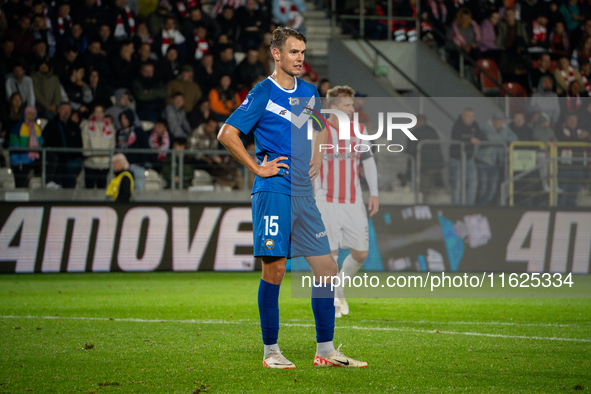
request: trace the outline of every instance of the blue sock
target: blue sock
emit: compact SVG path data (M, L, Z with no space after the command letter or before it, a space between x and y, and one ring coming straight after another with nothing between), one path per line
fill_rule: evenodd
M272 284L261 279L258 294L258 302L263 341L265 345L272 345L277 344L278 333L279 329L279 314L278 299L280 286L278 285Z
M320 285L318 282L315 282L315 286L313 286L311 303L315 321L317 337L317 343L329 342L333 340L335 323L334 290L331 290L330 283L326 285L321 285L321 287L314 287Z

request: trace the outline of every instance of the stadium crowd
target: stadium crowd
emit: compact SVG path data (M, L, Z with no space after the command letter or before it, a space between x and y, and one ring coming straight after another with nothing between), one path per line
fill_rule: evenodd
M170 149L220 149L216 137L219 126L242 102L251 88L271 73L274 65L270 52L271 31L280 23L304 31L304 4L297 0L218 0L207 13L197 0L168 1L128 0L7 0L0 10L0 72L4 81L0 98L1 141L4 149L10 147L35 148L39 147L113 149L153 149L156 154L125 153L132 168L151 168L162 173L169 185L179 179L171 179L172 155L158 152ZM69 153L65 154L47 151L47 187L73 188L83 167L86 188L105 188L111 161L109 156L99 152ZM199 155L185 157L184 187L189 185L194 169L203 169L232 186L239 187L241 180L236 163L227 155ZM37 152L11 152L9 163L0 162L0 166L11 165L17 187L26 187L33 173L39 174L41 155ZM318 77L307 63L301 77L313 83L318 82ZM253 141L245 137L244 143L251 149Z

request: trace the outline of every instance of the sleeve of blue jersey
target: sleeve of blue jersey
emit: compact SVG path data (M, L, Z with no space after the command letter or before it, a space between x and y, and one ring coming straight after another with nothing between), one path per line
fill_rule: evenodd
M263 115L269 99L269 89L267 88L268 84L264 84L263 81L255 86L249 93L246 98L242 103L230 116L225 123L230 125L236 128L245 134L249 133L259 121L262 116Z

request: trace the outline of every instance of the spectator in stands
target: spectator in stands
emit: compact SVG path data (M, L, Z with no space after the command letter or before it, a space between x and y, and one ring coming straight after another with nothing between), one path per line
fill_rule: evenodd
M82 34L84 33L82 27L79 23L75 23L72 27L69 37L64 37L61 42L61 46L64 47L73 46L77 48L79 53L84 53L88 45L87 38Z
M48 55L52 58L55 56L57 43L52 29L48 28L46 19L42 14L38 14L34 16L33 23L33 28L32 28L35 40L45 42L47 45L47 51Z
M101 48L101 43L97 38L91 41L87 51L82 55L82 59L85 69L88 70L95 69L99 71L100 75L104 77L105 81L109 80L112 74L111 69L108 58L103 52ZM120 82L116 80L112 82ZM80 50L79 53L83 53Z
M37 71L34 72L31 77L33 82L37 110L40 117L51 120L57 112L57 108L61 100L61 85L57 76L53 74L53 73L48 62L44 61L39 63Z
M63 2L58 5L57 13L55 19L51 22L54 29L54 34L59 44L70 36L70 32L73 25L73 21L70 12L70 4L66 2Z
M111 27L107 24L102 24L99 28L99 32L98 37L100 41L103 54L107 56L112 56L115 52L117 47L114 39L111 33Z
M192 129L197 127L211 117L211 113L207 97L203 97L197 104L192 112L188 114L188 119Z
M195 129L192 132L188 140L188 150L219 150L219 144L217 140L218 122L213 118L209 118ZM219 155L206 155L199 153L194 155L194 160L196 168L203 169L211 173L212 166L221 164L223 160Z
M241 103L239 95L232 87L232 81L229 75L222 75L219 85L209 92L209 101L212 114L218 121L222 122L226 120L229 116Z
M109 185L106 192L106 196L114 202L130 202L134 189L134 177L130 169L130 165L125 155L121 153L118 153L112 156L112 165L114 176Z
M466 205L475 205L478 183L478 177L474 154L474 147L480 144L480 142L486 138L475 119L475 114L473 108L466 108L454 124L452 128L451 135L452 140L464 143L464 149L466 160ZM449 164L450 176L450 181L452 192L452 203L458 206L461 202L461 162L462 158L460 145L455 144L450 145L450 160Z
M515 38L514 47L510 50L506 50L501 54L499 62L499 68L502 74L502 80L505 82L514 82L519 83L522 87L527 87L529 81L528 74L528 70L531 69L531 60L524 41L520 38Z
M582 183L585 177L584 162L580 161L574 161L573 158L579 158L584 157L586 151L582 148L568 148L566 147L561 149L559 154L562 159L559 164L558 176L559 180L559 187L564 191L559 196L558 206L577 206L577 196L582 187ZM578 125L578 117L576 113L570 113L566 115L566 121L556 130L557 140L563 142L591 142L591 136L588 131L581 129Z
M48 122L42 133L45 147L62 148L82 148L82 142L81 131L78 125L70 120L72 109L70 104L66 102L59 103L58 115ZM76 179L82 168L82 154L79 152L47 152L47 175L48 187L54 188L58 185L65 188L74 188L76 185Z
M581 78L584 84L583 88L587 93L591 95L591 83L590 85L591 77L591 64L589 60L587 59L583 59L579 62L580 66L580 70Z
M259 48L259 60L265 69L265 73L262 75L268 76L272 74L274 67L274 60L271 51L270 47L272 38L272 34L270 32L266 32L263 36L262 44Z
M518 141L532 141L532 129L529 124L525 120L525 116L524 112L519 111L513 113L513 118L511 123L509 126L510 128L517 137Z
M35 38L34 34L31 29L31 20L29 14L24 14L19 17L18 25L19 26L15 28L8 31L7 36L12 38L15 43L15 51L23 57L27 57L31 54L33 45Z
M200 87L202 92L208 92L215 87L219 80L219 72L214 66L214 58L213 53L209 52L204 54L204 55L200 62L196 64L194 77L196 82L198 83Z
M565 22L566 31L570 34L576 30L580 25L584 18L581 14L578 4L578 0L567 0L560 6L559 10L563 17Z
M91 70L88 80L88 91L87 91L89 99L88 106L93 108L99 104L105 108L109 108L112 103L110 98L113 92L111 88L105 83L101 81L100 73L96 70Z
M538 87L541 77L546 76L551 78L553 85L554 83L554 78L553 74L549 70L551 63L551 59L549 54L545 53L540 56L538 64L538 68L534 69L529 72L529 81L530 91L534 92L538 91Z
M574 50L571 56L571 66L576 69L579 69L580 65L579 63L584 59L588 60L591 56L591 37L587 37L580 41L578 48Z
M186 58L186 53L183 49L185 44L185 38L176 27L176 22L174 17L170 16L165 19L165 24L161 32L155 35L152 45L153 50L161 59L167 55L169 47L174 46L179 51L179 55L182 61Z
M21 62L12 66L12 73L7 75L5 82L6 94L7 98L11 97L14 92L19 92L24 102L24 106L31 106L35 107L36 103L33 82L32 78L25 75L25 67Z
M180 188L180 156L177 152L186 150L186 138L176 138L173 144L174 153L166 157L163 167L162 174L166 181L167 181L168 187L171 187L174 180L174 188ZM183 188L189 187L193 177L193 169L189 161L190 161L188 155L185 155L183 165ZM176 161L175 165L176 169L174 179L172 176L172 160Z
M229 44L233 44L236 39L238 31L238 25L234 13L234 8L228 5L223 7L223 11L217 16L215 20L219 28L220 35L226 35Z
M151 45L147 43L142 43L139 47L136 55L134 59L134 72L139 75L142 65L146 63L153 63L158 61L158 57L151 50Z
M28 69L32 71L32 70L36 70L41 62L47 62L49 65L51 62L51 58L48 54L47 49L47 45L45 41L39 40L33 44L33 49L31 54L27 60L28 62Z
M25 13L28 11L25 5L19 0L12 0L5 2L2 7L2 10L5 15L8 29L14 28L18 26L18 20L19 16Z
M83 4L78 4L76 8L73 11L74 19L80 22L82 26L88 37L93 37L97 34L98 30L98 25L99 17L101 17L101 13L98 5L96 0L84 0Z
M531 96L529 105L531 110L534 112L542 111L549 115L554 123L558 122L560 115L560 105L558 97L554 91L553 80L547 76L541 76L538 86L538 90Z
M548 18L543 13L539 13L535 19L531 22L530 29L528 32L530 39L530 43L532 47L529 52L537 52L546 51L550 48L549 35L547 32Z
M201 38L208 39L219 36L219 28L212 18L207 14L202 12L201 7L196 6L192 8L191 7L188 18L185 18L182 23L180 29L182 34L188 39L194 34L196 27L203 26L209 34L207 37L203 37Z
M22 121L13 126L10 132L10 147L19 148L41 148L43 145L43 139L40 127L36 124L37 116L36 110L34 106L27 106L24 111ZM35 151L27 152L14 152L10 154L10 160L15 180L15 186L18 188L28 187L31 172L40 173L40 166L41 152Z
M555 25L553 31L550 36L550 50L553 55L558 56L568 56L570 53L570 39L564 28L563 22L559 21Z
M71 47L66 49L63 53L57 56L54 60L54 71L62 83L68 80L71 72L71 67L78 66L82 63L79 59L79 53L75 47Z
M210 51L210 46L207 37L208 35L206 27L202 24L198 24L195 28L193 32L189 37L187 44L189 60L190 62L194 63L202 59L204 55ZM193 40L189 39L193 36Z
M498 12L492 12L488 18L483 21L480 27L481 31L481 35L480 46L481 51L487 58L498 59L500 52L504 49L497 45L496 42L497 38L495 30L499 23L500 18Z
M327 91L331 89L332 85L329 79L325 78L324 78L322 79L321 79L317 86L317 90L319 94L320 97L326 97L326 95Z
M260 75L265 75L265 69L263 65L259 60L259 54L257 48L249 48L247 52L246 56L241 63L237 66L236 71L237 85L240 87L244 87L246 86L250 88L251 83Z
M141 120L155 121L164 107L164 101L166 97L166 90L165 86L154 74L154 65L151 63L146 63L142 65L139 78L134 79L132 86L133 93L137 101L137 112Z
M114 5L108 12L105 19L109 21L115 39L130 39L133 35L135 31L137 17L128 5L126 0L115 0Z
M23 61L21 61L21 57L14 52L15 47L13 39L9 37L5 37L2 41L2 50L0 54L0 66L1 76L4 77L12 71L13 65Z
M445 0L427 0L426 5L428 6L423 8L423 3L421 3L421 11L423 14L427 14L427 22L437 30L440 31L445 31L452 21L455 13L455 5L451 1Z
M233 49L230 45L224 44L219 47L219 59L214 63L214 67L219 74L217 75L221 75L225 74L233 77L236 66L236 62L234 58L234 53Z
M568 57L564 56L559 59L559 66L554 72L554 77L557 84L557 94L563 94L568 88L568 86L572 80L577 80L579 83L579 87L584 86L582 82L581 76L579 72L571 66L570 66Z
M171 146L171 138L167 129L166 120L160 117L155 123L153 130L149 134L149 144L150 148L157 151L162 151L156 155L150 155L149 159L152 164L152 168L161 174L162 170L163 164L167 155L165 151L169 150Z
M525 47L529 41L526 29L523 23L515 18L515 9L510 8L505 11L505 19L499 23L496 45L503 48L507 51L516 51L518 48Z
M261 30L263 26L263 15L257 8L257 0L246 0L244 5L236 10L236 20L238 21L239 29L239 33L238 42L243 51L245 51L251 47L260 47L262 35Z
M579 46L586 38L591 36L591 8L589 13L583 13L586 17L586 18L580 29L576 30L572 35L572 40L573 44Z
M63 83L63 88L71 105L74 110L79 112L84 118L89 112L89 108L85 105L91 101L90 91L83 79L84 78L85 70L81 65L73 65L70 70L69 78Z
M580 92L579 82L576 80L572 80L569 84L568 90L560 96L561 113L564 117L568 113L574 112L578 112L584 109L582 98L588 98L589 96L586 91Z
M23 118L23 113L25 106L21 94L15 91L8 100L8 110L6 115L6 119L3 119L2 125L2 129L6 134L10 133L12 127L21 122ZM5 137L8 142L8 135Z
M112 58L111 62L112 72L112 76L109 81L112 86L119 88L131 88L131 82L135 74L135 65L133 59L133 55L135 51L133 42L129 41L123 41L120 46L118 56Z
M425 189L431 188L441 180L441 170L444 163L441 150L441 145L431 144L426 144L421 150L421 176L423 180L420 185ZM430 140L440 140L440 136L434 128L427 124L427 117L420 113L417 117L417 123L412 130L413 135L417 136L417 141L410 141L405 149L406 153L413 156L417 159L417 150L419 141ZM409 164L405 175L397 175L403 187L411 181L411 169Z
M140 45L144 43L149 44L153 43L152 42L152 37L150 36L148 28L146 23L144 22L140 22L142 23L139 23L135 31L135 33L133 39L134 46L136 49L140 47Z
M476 60L480 53L479 47L481 38L479 25L472 19L472 14L468 8L463 7L458 10L455 19L447 33L449 41L455 43L455 48L449 48L456 51L462 50ZM497 46L499 41L500 36L497 36Z
M493 200L496 194L500 173L504 167L505 157L504 158L505 146L490 146L480 146L476 155L476 162L478 178L478 183L477 202L483 206L489 206ZM482 130L486 141L492 141L506 144L519 140L517 136L505 123L504 115L497 112Z
M162 80L165 84L179 76L181 70L181 66L178 59L178 51L176 46L170 46L167 51L166 56L159 61L158 68Z
M185 101L182 93L176 92L172 94L170 103L166 106L165 113L165 118L168 124L170 132L174 139L181 138L187 139L191 132L191 128L188 121L186 113L183 108Z
M176 19L174 15L170 11L170 6L169 1L165 0L160 0L157 9L148 15L148 25L149 31L152 36L155 36L160 33L163 29L167 18L172 17L176 24Z
M186 113L192 112L196 104L201 98L202 94L199 85L193 81L194 74L192 65L184 65L181 70L180 77L172 80L167 84L167 103L170 102L174 93L181 92L184 99L184 104L183 108Z
M130 102L130 91L124 88L121 88L116 90L114 94L115 98L115 104L106 110L106 115L111 117L114 121L115 129L120 129L121 127L119 120L119 116L124 110L131 109ZM140 119L134 111L134 117L136 120L135 125L139 127L141 124Z
M104 107L97 105L94 109L92 115L89 119L82 121L80 125L82 136L83 147L87 149L115 149L116 145L116 138L114 126L111 120L105 117ZM84 162L85 174L85 187L89 189L97 188L101 189L105 188L110 165L110 154L103 152L85 151L83 155L85 156Z
M117 148L129 150L129 151L126 155L129 161L132 165L136 165L140 167L146 167L147 155L144 153L133 153L133 150L138 149L149 149L149 144L147 136L141 126L135 126L135 116L132 110L128 109L120 113L119 118L120 127L117 132Z

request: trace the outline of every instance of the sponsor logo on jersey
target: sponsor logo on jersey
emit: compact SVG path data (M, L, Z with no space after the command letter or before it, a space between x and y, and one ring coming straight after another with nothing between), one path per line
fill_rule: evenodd
M246 111L248 110L253 100L252 97L248 97L248 95L246 98L238 108L238 109Z
M299 98L291 98L290 96L289 101L290 105L299 105Z
M280 111L279 115L285 115L287 112L288 111L284 109Z
M326 234L326 229L325 231L318 233L316 233L316 237L317 239L320 238L324 237L328 234Z
M269 251L270 250L274 248L274 241L270 239L266 239L264 243L265 249L266 247Z

